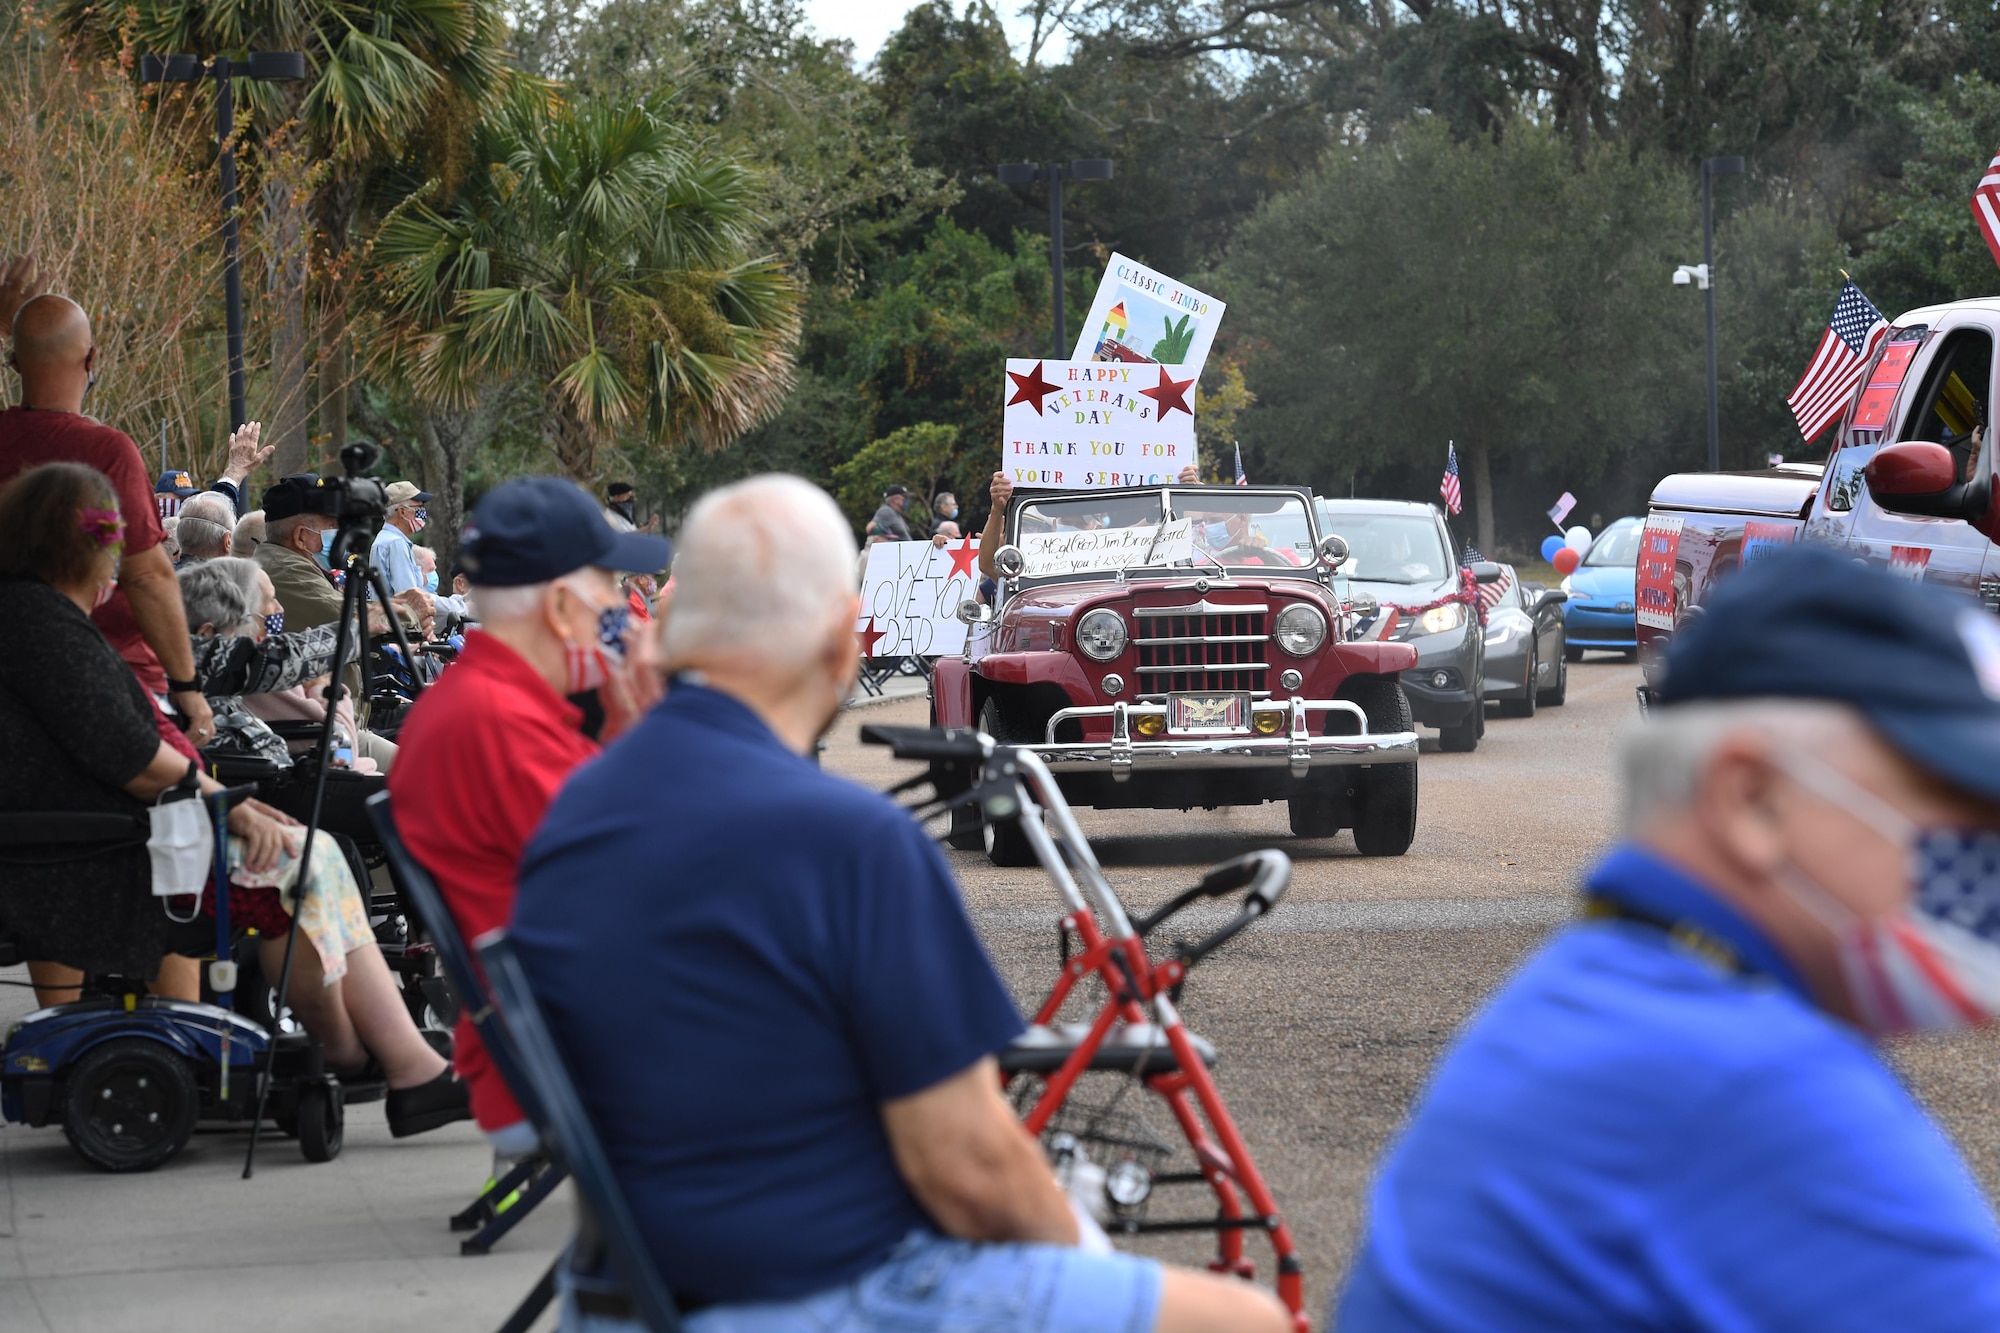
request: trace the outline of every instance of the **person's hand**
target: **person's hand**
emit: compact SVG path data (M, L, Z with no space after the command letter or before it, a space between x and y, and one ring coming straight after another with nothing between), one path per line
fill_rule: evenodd
M1010 501L1014 488L1011 478L1003 471L994 471L989 488L989 496L995 509L1002 509Z
M11 337L14 317L23 304L48 290L46 277L41 273L37 257L31 253L17 256L0 265L0 337Z
M288 850L285 828L297 822L254 799L246 799L231 809L227 821L229 830L244 841L243 863L246 870L261 874L272 870Z
M932 536L930 540L932 545L938 549L942 549L948 545L950 540L944 533L937 533Z
M215 730L212 711L205 697L198 690L171 694L169 699L179 713L186 719L182 727L183 732L191 743L198 748L206 744L214 738Z
M394 595L394 600L400 612L405 612L422 629L427 630L429 624L434 622L436 611L434 598L423 589L412 588Z
M275 446L260 446L261 422L252 421L246 423L231 435L228 445L228 461L223 474L224 479L240 484L255 468L267 460L274 452Z
M1185 485L1194 485L1201 483L1197 466L1193 464L1188 464L1181 469L1178 475L1178 483Z
M637 530L649 533L657 531L660 527L661 519L660 515L654 513L643 526Z

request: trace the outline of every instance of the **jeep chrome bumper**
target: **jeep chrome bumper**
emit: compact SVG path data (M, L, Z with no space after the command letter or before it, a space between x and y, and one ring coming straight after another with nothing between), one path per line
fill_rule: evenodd
M1115 780L1126 781L1135 769L1288 767L1295 777L1317 768L1417 761L1419 741L1415 731L1369 734L1364 710L1350 700L1319 701L1296 699L1252 703L1252 730L1223 734L1137 735L1133 719L1149 716L1167 719L1166 705L1117 703L1061 709L1049 719L1045 743L1029 747L1051 767L1107 766ZM1060 743L1054 740L1056 727L1065 720L1110 717L1112 736L1105 742ZM1314 734L1307 725L1311 714L1341 711L1353 715L1361 731L1355 735L1329 736ZM1281 719L1273 732L1259 733L1254 728L1258 718L1275 714Z

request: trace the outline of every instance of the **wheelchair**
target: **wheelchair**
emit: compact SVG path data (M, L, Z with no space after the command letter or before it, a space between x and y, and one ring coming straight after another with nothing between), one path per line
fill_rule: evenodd
M1211 1270L1253 1280L1257 1269L1245 1252L1244 1233L1263 1232L1275 1253L1275 1292L1305 1333L1303 1271L1294 1240L1210 1073L1217 1052L1181 1021L1177 1003L1194 967L1275 907L1289 884L1290 860L1275 849L1254 852L1214 866L1198 883L1150 913L1132 917L1114 892L1045 763L1030 750L1003 745L976 731L869 725L860 729L862 742L888 746L896 758L928 762L929 770L891 789L892 796L931 787L932 797L907 807L920 822L949 815L962 828L964 812L1017 830L1052 881L1060 901L1058 976L1023 1035L998 1056L1004 1084L1028 1131L1042 1140L1059 1180L1097 1215L1109 1234L1129 1236L1212 1231L1217 1239ZM1189 906L1242 891L1236 912L1198 941L1176 940L1157 962L1147 940ZM1201 1214L1180 1201L1203 1188L1213 1197L1213 1211ZM1066 1009L1086 1021L1062 1022Z
M228 808L255 791L245 785L203 797L213 825L216 959L206 973L216 1003L192 1003L137 993L111 978L86 978L83 998L34 1011L11 1026L0 1046L0 1120L37 1127L58 1123L81 1158L110 1172L149 1172L182 1150L199 1123L245 1125L255 1116L258 1067L270 1052L272 1077L266 1112L312 1162L330 1161L342 1151L345 1105L384 1098L387 1088L381 1079L343 1080L325 1066L321 1046L302 1030L280 1033L274 1047L266 1027L231 1009L232 994L240 984L226 896ZM148 827L143 815L37 813L0 815L0 858L8 847L34 847L43 862L50 847L75 848L72 860L146 841ZM0 941L0 966L22 962L13 940Z

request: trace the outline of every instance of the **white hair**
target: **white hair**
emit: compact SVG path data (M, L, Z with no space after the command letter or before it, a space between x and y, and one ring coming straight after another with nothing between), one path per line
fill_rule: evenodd
M827 493L796 476L766 473L713 491L698 502L681 528L673 569L674 591L663 633L663 652L672 663L714 657L751 657L786 666L800 666L825 650L827 627L837 619L845 629L856 588L857 547L846 519Z
M223 547L237 521L233 507L225 496L213 491L206 491L189 498L181 507L177 517L176 536L184 556L189 559L207 560L224 555Z
M257 547L266 542L266 527L264 510L259 509L247 512L236 523L233 536L232 549L237 555L252 555Z
M1725 738L1744 733L1759 735L1802 757L1815 758L1831 746L1851 739L1862 722L1848 706L1828 701L1794 698L1761 697L1685 703L1653 709L1641 725L1627 733L1620 745L1624 829L1630 834L1655 815L1687 806L1695 796L1707 762Z
M468 595L468 608L472 620L482 623L501 622L520 619L535 613L551 584L543 582L516 586L485 586L474 583Z
M236 556L209 560L181 569L178 575L188 625L192 630L205 623L212 625L218 634L227 636L259 618L263 604L258 565L253 561Z

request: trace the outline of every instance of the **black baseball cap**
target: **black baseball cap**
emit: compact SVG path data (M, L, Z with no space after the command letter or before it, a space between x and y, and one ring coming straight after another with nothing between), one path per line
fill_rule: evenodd
M554 477L527 477L504 482L480 500L461 536L460 555L472 584L504 588L545 582L592 565L619 573L656 572L669 567L673 548L666 538L648 534L615 532L596 503L576 484Z
M321 485L317 473L299 473L281 477L264 491L261 505L267 521L289 518L308 512L315 512L315 497Z
M1687 622L1670 644L1654 701L1665 710L1686 702L1758 697L1816 699L1848 705L1862 715L1894 750L1969 794L2000 801L2000 620L1969 598L1910 581L1826 547L1804 543L1758 559L1717 588L1702 615Z
M906 486L899 483L890 485L883 493L884 498L899 496L908 496L910 492Z

